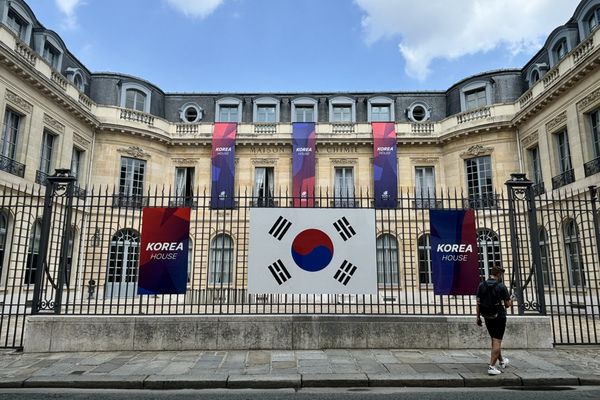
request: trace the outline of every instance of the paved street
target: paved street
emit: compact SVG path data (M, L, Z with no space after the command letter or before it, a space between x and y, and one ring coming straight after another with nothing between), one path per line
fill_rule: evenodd
M600 385L600 348L580 347L566 347L553 350L511 351L506 353L512 362L502 375L489 377L486 372L488 352L484 350L461 351L453 350L337 350L311 351L253 351L119 352L75 353L48 353L26 354L9 351L0 352L0 388L38 387L141 389L269 388L360 387L422 387L565 386Z

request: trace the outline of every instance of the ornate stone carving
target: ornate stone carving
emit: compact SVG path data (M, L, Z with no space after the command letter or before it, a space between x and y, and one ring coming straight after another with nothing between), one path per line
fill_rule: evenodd
M76 133L73 133L73 143L74 143L85 149L89 148L91 141Z
M33 109L33 106L28 102L26 100L19 96L15 93L9 90L6 90L5 97L7 101L8 101L18 108L26 113L31 113Z
M567 116L566 111L564 111L556 117L548 122L546 125L546 130L549 134L550 133L558 127L565 124L567 120Z
M275 158L252 158L250 162L254 165L276 165L278 160Z
M539 136L538 131L536 131L521 139L522 146L524 147L528 147L532 144L538 142L538 138Z
M64 133L65 127L64 125L54 118L47 114L44 114L43 120L44 124L50 127L50 128L58 133Z
M143 149L143 148L136 146L129 146L131 147L117 149L118 152L131 156L135 158L143 159L147 159L151 157L152 156Z
M600 89L597 89L591 93L582 100L581 101L577 103L577 107L578 111L585 111L590 105L594 105L598 102L600 101Z
M460 157L464 159L469 158L481 156L490 155L493 151L493 147L486 147L482 145L474 145L470 147L465 151L460 154Z
M354 165L358 163L358 159L356 158L332 158L331 161L332 164L337 165Z
M174 164L181 165L195 165L198 161L200 159L194 158L173 158L172 160Z

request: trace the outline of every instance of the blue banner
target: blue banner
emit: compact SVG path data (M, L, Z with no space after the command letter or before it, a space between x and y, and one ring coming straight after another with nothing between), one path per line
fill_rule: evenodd
M394 122L373 122L372 127L374 142L374 182L375 208L397 208L397 148L395 126Z
M478 252L476 235L475 216L473 209L468 210L430 210L430 235L432 270L432 278L434 286L434 295L475 295L480 281Z
M212 157L211 155L212 168L211 199L210 204L212 208L234 208L235 150L235 142L237 130L237 123L215 123L212 142Z

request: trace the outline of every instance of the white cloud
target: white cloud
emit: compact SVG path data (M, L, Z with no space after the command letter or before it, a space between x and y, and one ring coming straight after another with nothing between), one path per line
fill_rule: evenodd
M63 14L64 14L65 18L63 21L63 27L67 29L73 29L77 27L77 18L75 13L75 9L82 4L82 0L55 0L56 5Z
M573 0L429 0L421 3L410 0L355 0L356 4L365 12L362 23L366 36L367 43L371 44L383 38L400 37L399 50L406 62L405 72L410 76L424 81L430 72L430 64L436 59L454 59L466 55L484 52L503 46L514 54L524 51L535 51L539 49L551 31L558 26L565 23L573 14L577 2Z
M215 10L223 3L223 0L166 0L169 4L187 16L194 17L204 18L211 14Z

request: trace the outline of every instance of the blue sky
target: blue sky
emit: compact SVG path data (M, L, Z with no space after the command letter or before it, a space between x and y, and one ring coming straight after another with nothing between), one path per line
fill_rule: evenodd
M552 30L569 19L578 4L576 0L432 0L425 2L399 0L27 0L42 25L58 32L72 52L92 71L108 71L132 74L148 80L168 92L232 92L444 90L464 77L491 69L521 67L538 51Z

